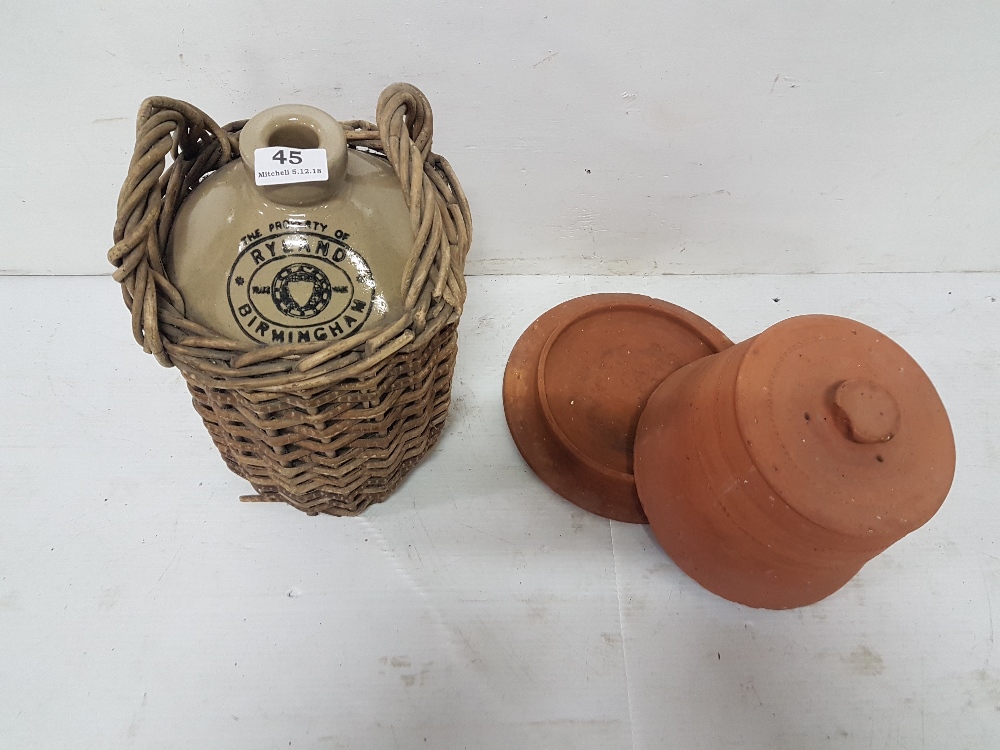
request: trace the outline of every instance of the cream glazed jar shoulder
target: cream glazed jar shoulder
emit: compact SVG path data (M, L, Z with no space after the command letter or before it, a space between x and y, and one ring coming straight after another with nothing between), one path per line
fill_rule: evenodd
M361 331L392 324L403 315L402 278L415 240L398 178L386 159L348 148L342 124L319 109L302 105L283 105L263 111L247 122L240 135L240 157L211 174L187 197L176 216L168 243L167 273L184 298L187 317L233 340L250 339L263 345L335 342ZM277 172L291 169L284 151L281 160L255 166L255 150L270 147L292 150L325 149L327 180L258 186L254 170Z

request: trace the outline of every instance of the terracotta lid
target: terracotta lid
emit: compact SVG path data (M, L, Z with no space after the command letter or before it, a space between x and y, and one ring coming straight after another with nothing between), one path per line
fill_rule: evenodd
M503 397L508 426L519 451L536 474L553 490L582 508L614 520L645 524L632 473L632 451L636 426L649 395L668 375L694 360L732 346L732 342L711 324L683 308L647 296L628 294L597 294L570 300L546 312L521 335L510 356L504 378Z
M900 346L879 332L855 321L832 316L810 315L784 320L756 337L744 357L736 382L736 417L748 451L761 475L786 503L805 518L826 529L849 536L890 543L926 522L938 509L949 490L955 467L955 444L945 408L927 375Z

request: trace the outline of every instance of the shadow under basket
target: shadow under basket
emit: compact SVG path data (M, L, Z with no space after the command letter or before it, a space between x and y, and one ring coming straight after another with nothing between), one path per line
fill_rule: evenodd
M135 152L119 200L114 246L108 254L129 309L136 340L164 366L177 366L186 380L197 411L229 468L250 482L259 495L240 498L246 501L282 501L309 514L353 515L386 498L439 439L448 412L457 348L457 329L465 298L464 263L471 241L471 218L465 197L448 161L430 151L432 115L424 95L409 84L394 84L381 93L375 124L359 120L342 122L348 146L386 160L399 178L414 234L413 252L401 283L405 308L401 320L338 341L266 346L225 336L186 317L182 293L174 287L163 265L172 223L180 205L206 175L239 157L240 121L221 127L194 106L173 99L150 98L139 111Z

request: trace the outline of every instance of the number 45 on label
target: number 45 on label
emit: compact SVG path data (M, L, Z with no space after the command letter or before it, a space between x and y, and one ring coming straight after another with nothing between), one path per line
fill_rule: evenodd
M287 158L286 157L284 148L280 148L272 155L271 160L284 164L287 162L291 164L297 165L302 163L302 150L289 150Z

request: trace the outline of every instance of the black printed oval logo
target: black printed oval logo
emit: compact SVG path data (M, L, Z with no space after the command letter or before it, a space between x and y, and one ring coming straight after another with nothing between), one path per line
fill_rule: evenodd
M360 329L368 318L375 299L375 281L365 259L346 243L347 234L338 230L333 236L306 231L278 234L260 238L245 246L231 268L228 280L228 298L233 315L243 332L252 339L266 344L309 343L345 338Z

